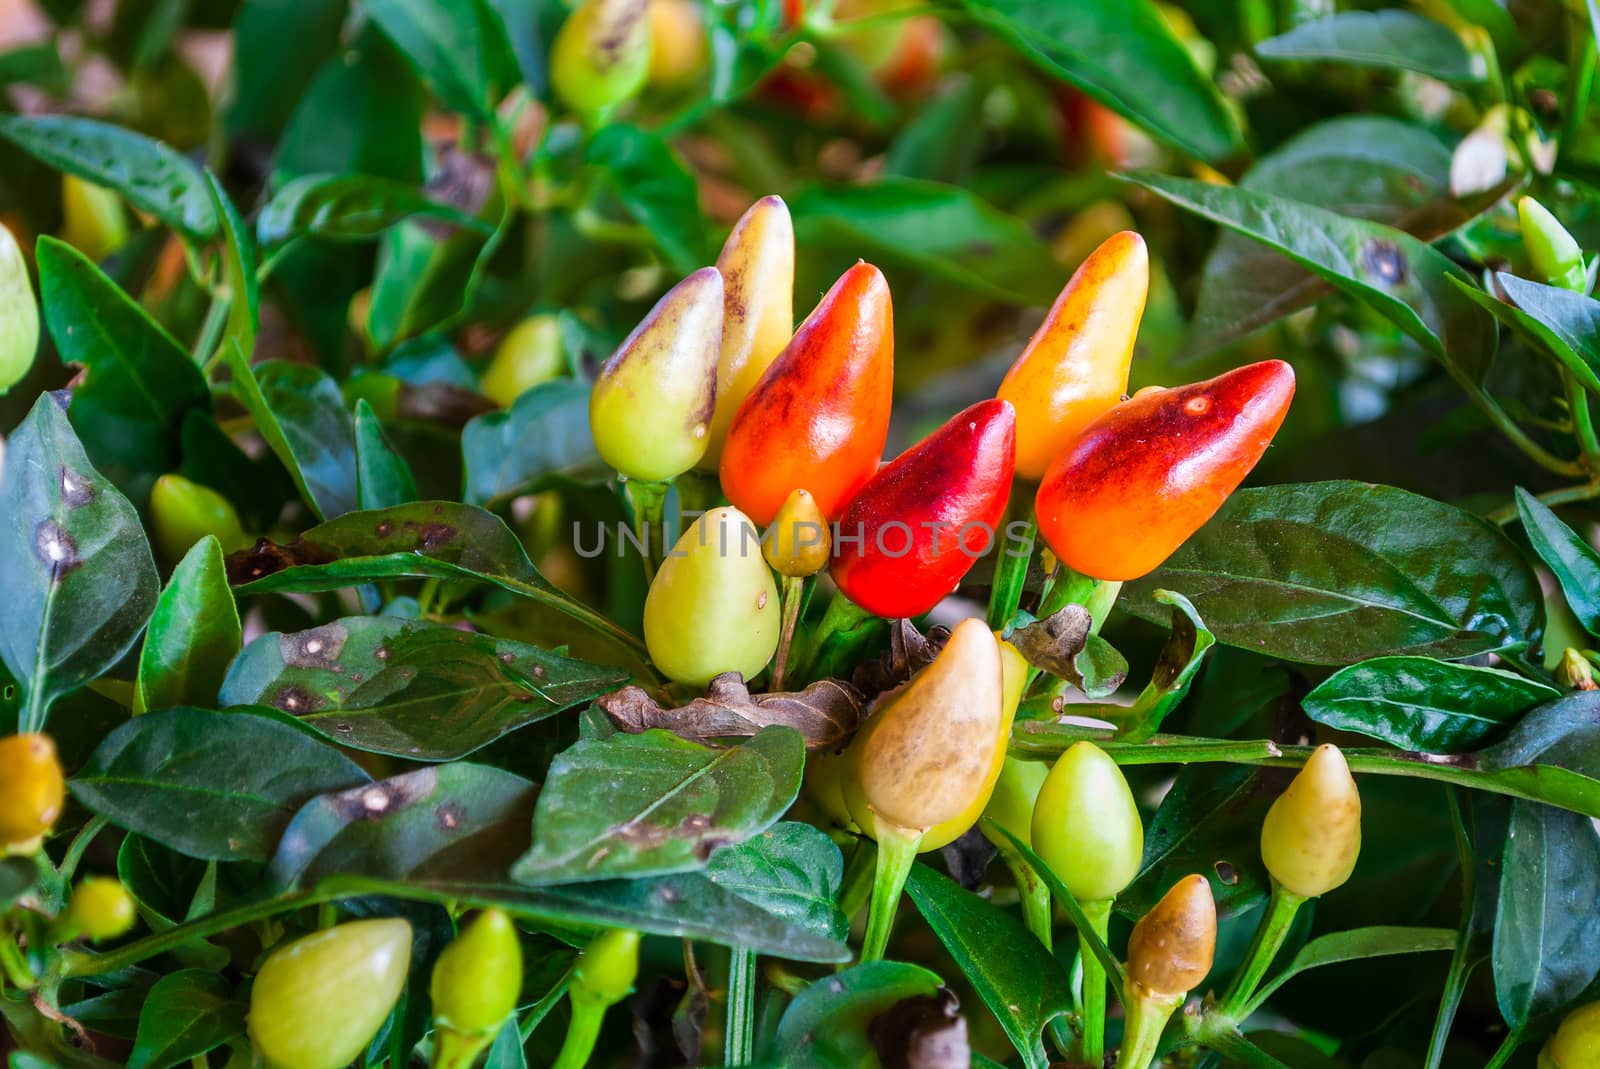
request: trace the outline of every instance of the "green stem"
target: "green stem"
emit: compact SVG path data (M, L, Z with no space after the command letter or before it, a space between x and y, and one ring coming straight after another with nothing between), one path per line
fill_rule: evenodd
M109 824L105 817L95 816L88 821L79 831L70 844L64 856L58 871L61 881L65 884L69 884L83 855L98 835Z
M754 1041L755 1036L756 998L758 983L757 956L754 951L744 948L734 948L731 953L728 993L727 1017L725 1031L724 1066L740 1066L755 1061Z
M1154 992L1129 990L1124 1003L1125 1014L1123 1039L1116 1063L1118 1069L1148 1069L1157 1054L1162 1034L1174 1010L1182 1003L1184 996L1159 995ZM1130 990L1136 986L1130 981Z
M231 300L224 298L215 298L211 302L193 351L193 358L209 373L220 361L218 346L223 331L226 325L231 307Z
M781 619L779 643L774 657L770 688L773 692L782 691L796 627L804 597L805 578L783 576L781 588Z
M536 1029L565 995L570 987L573 971L570 967L559 981L522 1016L518 1023L519 1038L525 1045Z
M1251 1011L1250 1001L1286 939L1297 912L1307 899L1286 889L1274 878L1271 894L1242 967L1220 1001L1220 1013L1231 1020L1241 1020Z
M1466 391L1469 397L1501 432L1520 450L1538 465L1553 473L1566 476L1580 476L1586 474L1585 466L1577 460L1567 460L1554 455L1536 442L1519 426L1481 386L1468 380L1463 376L1456 376L1458 382Z
M1229 1029L1209 1035L1204 1042L1206 1046L1233 1062L1251 1069L1289 1069L1286 1065L1246 1039L1235 1030Z
M621 484L631 512L634 530L642 547L641 558L647 584L653 581L658 562L664 559L666 554L665 501L672 484L668 482L646 482L624 479Z
M1041 602L1038 618L1044 619L1072 604L1087 605L1094 592L1098 581L1063 564L1059 564L1053 583Z
M1462 898L1461 921L1450 965L1436 1014L1423 1069L1438 1069L1442 1063L1450 1032L1471 974L1477 963L1469 960L1473 942L1473 910L1475 902L1477 877L1473 846L1466 827L1458 789L1446 786L1445 791L1458 858Z
M994 576L988 612L988 624L991 630L1002 631L1009 627L1020 605L1036 536L1036 528L1032 520L1023 520L1025 529L1020 536L1012 537L1009 524Z
M860 956L861 963L880 960L885 952L905 881L914 862L924 832L896 827L880 821L878 828L877 857L867 930L864 938Z
M835 662L840 659L841 649L848 650L850 636L861 634L863 629L880 619L854 603L840 591L836 590L828 605L823 618L798 651L791 650L791 664L789 671L797 680L806 681L830 674Z
M63 978L79 978L100 975L126 968L187 943L284 912L349 895L350 891L334 883L313 891L262 900L212 914L145 937L103 953L68 952L63 958Z
M1092 1066L1101 1066L1104 1060L1104 1038L1106 1007L1106 976L1087 935L1080 932L1080 952L1083 980L1083 1061ZM1096 936L1104 943L1108 934L1112 902L1108 900L1083 901L1082 908Z
M0 925L0 973L10 985L22 991L31 990L35 985L35 980L9 928Z
M1053 952L1053 917L1050 889L1031 865L1012 850L1001 850L1002 858L1012 874L1017 887L1025 926L1043 945L1047 951Z
M852 920L867 901L871 890L873 873L876 865L877 847L873 841L864 837L858 839L847 863L839 897L839 909L848 922Z
M1514 1030L1510 1033L1483 1069L1501 1069L1521 1045L1523 1041L1523 1030L1519 1028Z
M1570 370L1563 369L1562 374L1575 433L1586 463L1591 471L1600 472L1600 441L1597 437L1587 393Z
M1600 496L1600 479L1579 485L1535 495L1535 499L1549 506L1588 501ZM1502 526L1517 520L1519 515L1516 504L1513 502L1488 514L1487 519L1496 524Z
M552 1069L580 1069L587 1064L599 1035L607 1005L603 1002L583 993L579 988L573 988L569 993L572 1014L565 1039Z

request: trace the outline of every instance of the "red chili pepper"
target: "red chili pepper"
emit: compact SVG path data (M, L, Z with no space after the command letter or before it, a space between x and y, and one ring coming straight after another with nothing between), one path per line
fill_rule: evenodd
M1053 463L1037 491L1036 508L1039 529L1057 558L1075 570L1101 580L1132 580L1155 569L1213 515L1260 459L1286 415L1296 385L1292 367L1274 359L1246 366L1209 380L1175 388L1145 390L1093 421Z
M834 518L877 468L887 434L893 388L893 332L891 299L887 283L877 268L863 262L852 267L836 282L764 374L736 413L724 446L720 469L721 485L730 502L763 528L771 522L793 490L807 489L825 516Z
M857 605L885 618L911 617L929 610L956 587L977 560L1001 542L999 531L1014 471L1015 414L1011 403L993 398L971 406L883 468L853 498L840 520L831 574L839 589Z

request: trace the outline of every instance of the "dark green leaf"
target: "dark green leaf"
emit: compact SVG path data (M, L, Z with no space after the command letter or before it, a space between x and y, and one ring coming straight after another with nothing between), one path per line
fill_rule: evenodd
M522 643L437 624L380 616L348 618L294 634L269 633L254 640L234 663L221 690L222 705L267 705L289 713L340 745L422 761L445 761L462 757L508 733L616 688L626 677L614 669L591 666Z
M534 96L543 96L546 88L545 51L541 35L540 17L545 11L544 0L487 0L489 8L499 16L509 46L515 58L522 81Z
M1594 906L1600 899L1600 832L1587 817L1549 806L1520 800L1514 803L1502 869L1492 960L1497 1001L1509 1026L1520 1030L1531 1018L1561 1009L1577 998L1600 971L1600 913Z
M150 990L140 1014L136 1043L128 1062L129 1069L168 1069L198 1057L245 1032L245 1005L231 997L228 983L218 974L197 970L181 970L162 977Z
M38 86L54 96L66 96L70 88L70 80L57 47L53 42L12 48L0 54L0 87L20 82Z
M137 712L183 705L210 707L215 704L225 674L241 647L241 623L227 578L220 543L210 534L194 545L174 570L151 615L139 662L135 706Z
M284 128L298 100L303 96L320 65L337 50L347 5L345 0L254 0L240 6L234 27L232 68L234 88L227 116L227 132L275 141Z
M837 902L843 876L843 861L838 847L825 833L806 823L782 822L743 843L713 852L703 876L714 884L816 936L843 944L850 927Z
M125 835L117 852L117 876L137 902L143 915L157 931L177 924L188 916L208 883L207 872L216 864L188 858L138 834Z
M20 731L40 731L53 700L93 679L118 662L138 637L156 602L160 581L134 506L93 468L54 394L43 394L5 445L5 462L0 484L0 596L6 610L6 624L0 628L0 656L20 686L26 701Z
M229 499L238 511L246 530L268 530L275 524L285 504L297 494L291 477L276 456L269 451L257 457L247 454L216 422L210 412L192 408L185 418L181 434L183 462L180 472L184 477L213 489Z
M872 1024L885 1012L906 999L935 996L942 987L938 976L918 966L879 960L855 966L815 982L797 996L784 1013L766 1056L785 1069L837 1069L842 1066L870 1065L877 1062L875 1045L869 1033Z
M921 111L902 127L890 147L885 160L885 175L952 183L966 178L983 145L985 131L982 111L984 96L976 82L969 76L944 80Z
M495 87L504 83L503 75L511 61L502 27L479 0L364 0L363 8L399 48L422 77L449 108L483 123L490 119L496 102Z
M207 172L206 181L221 223L224 240L222 259L223 285L219 293L230 301L223 344L232 342L247 358L252 355L259 321L259 287L257 275L257 258L249 229L214 174ZM213 354L207 353L203 356L209 361Z
M463 428L461 444L465 468L463 498L471 504L486 505L517 495L536 491L558 478L600 482L609 477L609 470L596 453L588 421L590 387L586 383L564 378L543 383L523 393L509 410L478 415Z
M1483 81L1485 75L1482 60L1475 60L1456 33L1448 27L1417 14L1401 10L1372 11L1344 11L1302 23L1287 32L1260 42L1255 49L1260 56L1278 60L1322 60L1360 66L1412 71L1451 82Z
M496 1035L487 1052L484 1069L528 1069L523 1043L516 1018L512 1016L507 1019Z
M1503 741L1480 752L1478 756L1483 768L1508 769L1535 765L1573 770L1589 777L1600 778L1600 692L1578 692L1541 706L1522 718Z
M1472 292L1482 295L1481 303L1510 325L1539 340L1594 393L1600 394L1600 303L1585 294L1526 280L1500 271L1495 278L1514 303L1514 308L1475 288Z
M314 237L333 240L360 240L374 237L401 220L417 215L444 220L455 225L486 232L490 229L485 223L449 205L432 200L413 186L386 178L357 174L312 174L293 179L276 192L256 219L256 236L262 245L276 245L294 237Z
M1142 867L1134 882L1117 898L1118 909L1131 916L1144 915L1182 877L1198 872L1208 876L1218 908L1229 913L1243 913L1264 899L1269 888L1268 875L1260 859L1260 827L1270 805L1289 777L1245 766L1192 766L1181 769L1148 824Z
M790 201L798 243L803 247L826 245L850 250L850 255L870 255L887 263L896 263L1012 303L1051 304L1066 276L1049 247L1027 225L959 187L906 178L885 178L868 185L803 187Z
M224 352L232 372L234 394L250 413L264 439L288 469L307 504L324 520L341 516L358 508L356 448L353 426L337 383L323 372L309 365L273 360L251 367L238 346L230 343Z
M700 212L696 183L663 138L630 125L612 124L598 131L587 146L587 162L598 171L602 181L628 214L649 232L676 273L687 273L707 263L705 225Z
M1518 511L1526 533L1536 553L1551 570L1569 606L1583 627L1592 634L1600 635L1600 557L1588 541L1559 519L1555 513L1519 486L1515 491Z
M354 426L359 504L361 509L368 510L398 506L417 500L418 492L410 468L386 441L378 417L366 399L362 398L357 402L354 415Z
M19 898L33 887L38 877L37 861L30 857L0 858L0 911L8 910Z
M1473 384L1481 380L1493 359L1496 336L1483 310L1447 280L1466 277L1445 255L1404 231L1254 190L1140 172L1128 178L1177 205L1279 251L1346 294L1382 313L1461 378Z
M1484 743L1531 706L1559 696L1558 690L1508 671L1450 663L1429 657L1380 657L1344 668L1320 684L1303 700L1304 709L1311 718L1328 726L1377 738L1403 749L1447 754L1468 750Z
M1395 488L1352 482L1336 481L1246 489L1235 493L1211 521L1150 576L1127 585L1121 605L1146 620L1165 621L1169 610L1154 600L1154 589L1182 590L1222 642L1295 662L1339 665L1394 653L1457 659L1509 647L1534 638L1539 600L1537 581L1520 552L1491 524L1457 508Z
M914 865L904 888L921 914L992 1013L1029 1069L1045 1069L1050 1063L1041 1038L1046 1023L1071 1009L1073 999L1068 980L1059 963L1015 917L924 865Z
M109 735L70 784L73 796L93 813L191 857L223 861L269 859L286 824L304 802L318 794L367 782L366 773L334 748L301 729L268 716L177 708L138 716Z
M532 885L689 871L703 868L716 849L741 843L772 825L796 798L804 756L803 738L793 729L773 727L734 747L718 750L692 743L661 730L580 742L555 758L541 792L535 817L533 846L511 871L515 880ZM594 804L603 796L606 806Z
M1301 948L1285 967L1263 985L1251 1002L1252 1006L1261 1004L1278 988L1301 973L1317 967L1378 957L1453 950L1456 934L1452 929L1374 926L1333 933L1313 940Z
M49 165L114 190L139 210L149 213L192 240L203 240L214 234L219 223L201 170L168 146L129 129L87 118L67 116L0 116L0 135Z
M1141 693L1128 713L1128 722L1136 727L1124 737L1135 740L1153 734L1165 718L1184 699L1206 653L1215 642L1215 636L1206 627L1188 599L1172 591L1157 590L1152 593L1153 600L1171 606L1171 629L1152 674L1151 681Z
M965 0L966 8L978 22L1009 41L1045 72L1066 80L1160 138L1204 160L1226 156L1236 144L1237 132L1231 115L1215 89L1168 26L1155 5L1145 0L1106 4L1093 0Z
M94 264L70 246L51 237L41 237L37 247L41 295L45 317L63 362L82 364L88 373L73 394L71 412L87 449L98 465L151 478L176 466L182 425L187 412L209 408L210 396L200 370L177 342Z
M526 847L536 788L529 781L500 769L461 762L435 766L316 798L305 805L288 824L268 870L269 879L280 891L311 885L323 877L349 875L399 880L428 878L467 881L498 878Z

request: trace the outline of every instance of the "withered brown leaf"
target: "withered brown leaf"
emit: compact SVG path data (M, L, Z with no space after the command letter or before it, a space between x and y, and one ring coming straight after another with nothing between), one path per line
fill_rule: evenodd
M752 695L738 672L728 672L713 678L705 695L677 708L665 708L639 686L628 686L598 699L596 703L621 732L637 733L661 727L688 739L709 743L753 736L767 726L778 725L793 727L801 733L809 750L834 749L853 733L862 718L865 702L860 692L840 679L822 679L801 691Z
M1058 677L1070 679L1078 675L1074 659L1086 646L1092 624L1091 614L1081 605L1071 604L1048 617L1020 628L1013 632L1009 640L1030 664Z

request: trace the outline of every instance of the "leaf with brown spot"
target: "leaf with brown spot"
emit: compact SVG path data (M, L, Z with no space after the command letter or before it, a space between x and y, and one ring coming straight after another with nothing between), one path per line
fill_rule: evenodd
M1090 614L1081 605L1067 606L1043 620L1034 621L1014 631L1009 640L1032 666L1072 683L1090 698L1102 698L1114 693L1126 678L1128 667L1126 660L1108 642L1091 632Z
M863 714L864 699L853 687L835 679L820 680L798 693L781 692L752 695L737 671L714 677L705 696L675 708L664 708L641 687L629 686L598 699L597 705L621 731L637 734L655 728L667 729L684 738L713 745L733 739L753 736L768 726L781 725L799 730L809 750L834 749L854 731Z

